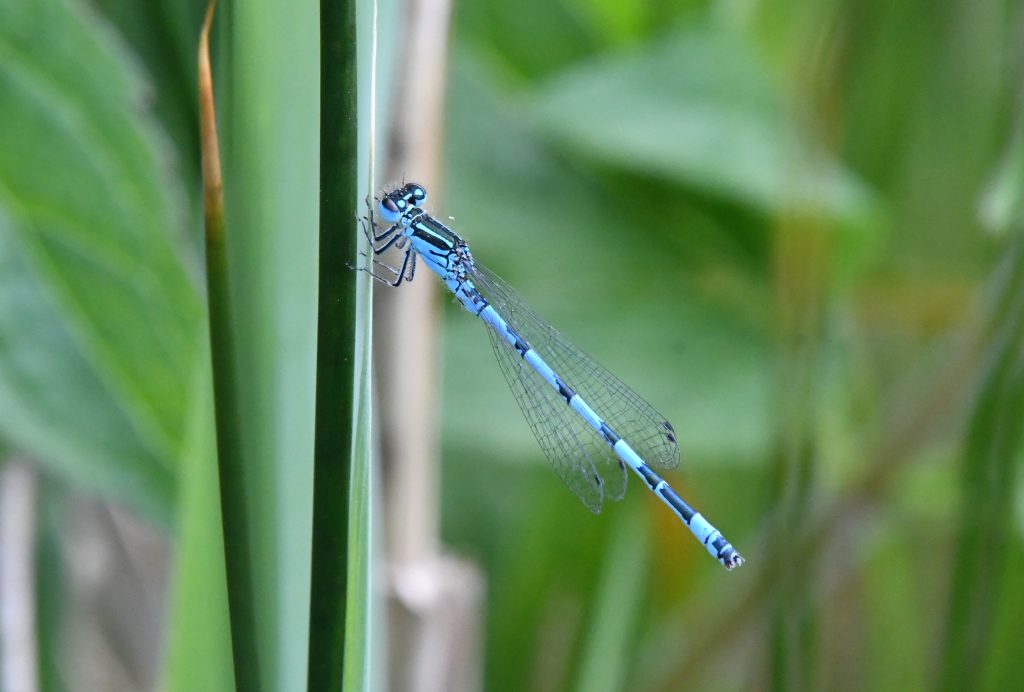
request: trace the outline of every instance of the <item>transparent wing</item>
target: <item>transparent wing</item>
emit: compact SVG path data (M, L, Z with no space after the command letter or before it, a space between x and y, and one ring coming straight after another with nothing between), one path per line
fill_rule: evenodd
M563 337L528 306L511 287L483 265L476 263L469 274L474 284L483 296L553 369L561 379L586 401L596 413L652 467L667 469L678 465L679 453L675 432L671 424L647 402L617 378ZM601 448L614 459L614 455L602 441ZM589 426L583 425L596 439L602 439Z
M626 473L619 464L610 469L606 445L597 445L595 439L596 435L587 433L588 427L566 404L553 388L536 373L504 339L488 326L487 330L495 354L505 377L523 414L546 456L563 482L594 513L600 512L605 494L614 499L620 499L624 493Z

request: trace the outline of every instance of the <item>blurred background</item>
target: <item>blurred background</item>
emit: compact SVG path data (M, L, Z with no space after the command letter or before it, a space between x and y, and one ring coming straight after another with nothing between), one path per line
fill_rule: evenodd
M1024 5L993 0L731 0L727 1L477 0L453 5L439 100L438 170L386 172L434 183L429 209L464 235L476 257L509 281L551 324L652 403L678 431L683 464L665 477L743 553L748 564L728 575L634 477L626 497L594 517L557 481L508 391L482 326L438 291L426 298L435 310L424 389L408 383L430 412L426 457L435 458L439 539L474 592L461 647L467 690L1014 689L1024 685L1019 639L1024 623L1024 488L1018 474L1024 403L1024 150L1022 108ZM205 380L195 55L201 3L62 0L2 0L0 18L0 669L7 690L152 689L191 678L173 671L175 653L224 637L225 621L182 599L189 578L219 556L216 538L182 553L181 536L202 534L203 523L181 526L183 487L215 496L215 473L188 466L210 435ZM315 144L301 133L317 102L315 5L291 13L264 37L251 79L286 77L277 91L237 81L274 168L259 172L281 196L296 192L315 228ZM296 351L294 340L312 334L308 246L296 254L298 289L275 297L280 329L267 351ZM308 492L301 477L285 479L280 502L303 506L276 539L308 547ZM312 393L308 361L270 374L269 396L287 405ZM380 43L382 82L402 85L401 35ZM289 409L280 438L308 438L308 403ZM401 535L402 506L386 506L396 470L386 458L383 518ZM269 197L250 213L294 229ZM285 596L274 606L282 623L306 618ZM274 57L310 61L312 71L290 74ZM418 111L396 90L382 94L407 116ZM412 11L383 6L385 22ZM378 368L392 341L378 338ZM223 22L246 20L228 4ZM265 262L275 246L258 241Z

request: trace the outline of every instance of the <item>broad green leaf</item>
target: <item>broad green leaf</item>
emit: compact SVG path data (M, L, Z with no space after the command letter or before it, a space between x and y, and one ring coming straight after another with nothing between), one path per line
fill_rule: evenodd
M0 208L0 425L12 445L27 450L72 483L128 502L169 527L173 510L175 479L172 468L137 432L124 406L101 382L97 372L86 360L30 266L16 246L8 218Z
M145 83L107 25L78 3L67 0L42 0L30 3L0 4L0 195L7 253L16 252L25 280L21 289L36 296L21 303L19 320L29 319L42 340L32 377L8 375L2 397L21 406L19 427L3 415L5 432L32 453L81 479L94 475L93 485L125 496L139 487L134 503L169 516L175 462L181 443L188 382L195 366L197 332L202 314L195 287L185 268L189 254L179 236L183 203L170 173L171 155L145 104ZM115 464L129 480L119 483L109 481ZM87 433L92 420L103 421L96 435ZM65 398L56 406L51 402L62 391ZM66 368L66 383L55 373Z
M168 622L168 643L164 666L164 689L174 692L188 692L192 690L231 690L234 686L225 574L224 547L219 502L210 374L208 369L201 369L197 373L184 448L182 452L176 556Z
M263 1L223 4L215 22L220 39L212 44L226 213L225 222L233 337L237 367L236 396L239 403L241 448L245 471L232 479L248 507L247 531L251 539L250 565L246 587L252 589L254 612L251 637L256 640L258 677L264 690L303 690L307 679L309 627L311 518L316 377L318 176L319 172L319 6L316 2L280 3Z
M821 214L862 225L872 203L866 188L798 127L797 116L787 110L785 94L770 71L747 42L718 30L703 28L677 33L633 51L603 56L575 65L547 81L536 96L534 114L538 126L558 145L597 163L663 179L774 214L787 211Z
M153 110L177 148L180 164L178 173L188 189L195 189L199 182L199 154L196 114L196 55L199 29L206 3L159 0L148 2L137 2L133 0L94 0L93 4L114 25L153 81Z

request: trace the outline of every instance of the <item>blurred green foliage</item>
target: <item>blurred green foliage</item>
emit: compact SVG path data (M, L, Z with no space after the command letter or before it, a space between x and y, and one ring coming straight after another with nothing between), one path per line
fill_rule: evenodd
M56 3L4 3L0 10L4 70L0 71L3 119L0 131L0 251L5 287L0 322L2 337L0 410L5 436L78 482L128 500L165 523L173 513L176 458L184 438L183 421L193 361L198 351L202 313L181 225L184 203L182 182L171 173L169 144L152 115L138 109L147 85L125 47L97 29L88 9Z
M905 688L1020 685L1024 670L1015 663L1013 625L1024 625L1024 612L1007 604L1020 585L1019 437L1012 397L1020 394L1010 363L990 372L992 359L1015 361L1022 341L1010 333L1022 307L1005 279L1019 263L1010 248L1021 224L1020 145L1014 143L1021 72L1021 9L1017 3L790 2L754 3L477 2L457 10L449 119L447 199L436 210L452 215L479 258L500 272L550 321L659 407L680 432L684 464L673 480L746 554L749 566L726 578L639 487L595 520L556 485L496 373L482 329L452 306L445 337L445 531L450 542L482 560L488 576L487 689ZM617 526L626 523L649 535L655 549L622 554ZM609 604L617 600L637 611L604 630ZM959 472L965 457L988 459L976 472ZM976 406L969 439L964 416Z
M482 565L487 577L485 690L561 690L1018 688L1024 681L1017 641L1024 619L1020 453L1024 163L1020 94L1024 8L1017 2L796 0L746 2L574 0L456 5L448 100L445 199L431 202L471 242L475 256L507 278L545 317L659 408L680 432L684 466L669 478L748 557L747 567L727 576L641 487L594 518L555 480L503 383L481 326L453 305L444 315L444 539ZM224 621L194 608L220 574L218 543L201 529L218 521L202 460L210 453L198 247L198 183L194 80L200 3L52 0L0 2L0 431L4 446L25 452L62 482L124 501L163 527L184 514L169 684L183 688L224 679L223 652L188 653L223 641ZM252 205L233 212L256 236L237 284L249 301L238 319L253 348L242 358L257 405L246 412L259 458L309 458L314 237L316 127L315 19L305 4L299 17L235 10L223 48L239 51L228 75L228 179ZM307 584L305 514L274 515L281 506L309 504L307 485L269 462L251 482L266 501L261 592L301 599ZM268 595L263 643L282 650L269 675L279 682L300 678L306 616ZM206 641L180 634L205 626ZM259 231L301 228L296 237Z

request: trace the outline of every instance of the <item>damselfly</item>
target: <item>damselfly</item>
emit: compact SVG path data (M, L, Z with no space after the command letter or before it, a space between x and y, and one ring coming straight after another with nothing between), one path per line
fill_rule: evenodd
M623 497L627 481L627 464L684 523L709 552L729 570L742 564L744 560L719 531L692 508L652 469L673 469L680 459L674 427L641 397L565 339L534 312L504 281L475 260L461 237L421 208L427 197L424 187L410 183L384 194L376 206L376 213L388 226L382 230L375 224L373 207L364 229L375 256L395 247L405 251L399 270L375 260L374 264L391 272L390 279L367 270L374 278L393 287L413 279L418 258L439 275L461 304L486 323L494 352L519 405L543 451L562 480L592 512L599 512L605 498L617 500Z

